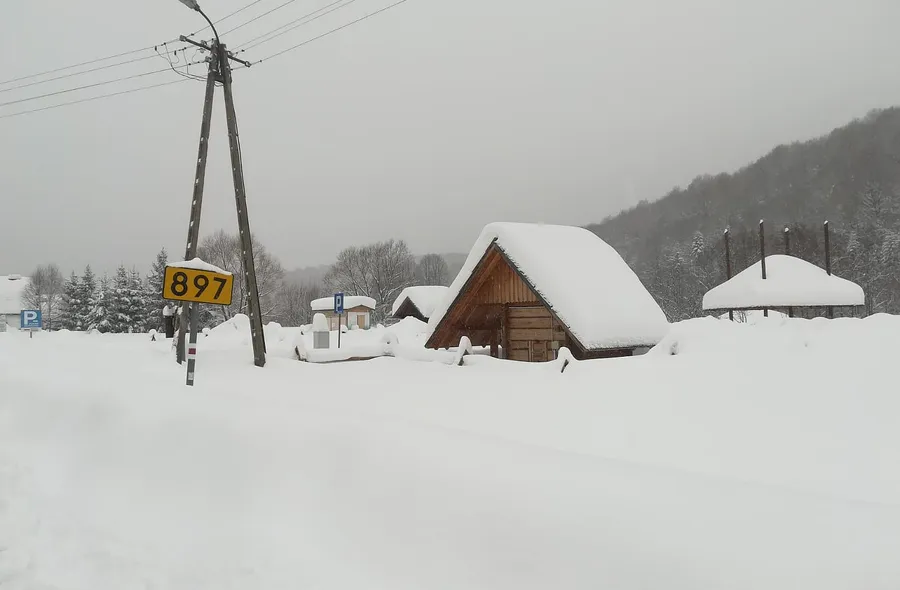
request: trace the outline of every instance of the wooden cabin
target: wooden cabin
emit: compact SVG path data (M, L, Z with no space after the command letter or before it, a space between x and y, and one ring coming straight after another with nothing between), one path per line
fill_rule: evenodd
M591 232L582 228L533 224L497 223L486 227L453 285L442 309L437 309L428 324L433 330L426 344L429 348L447 348L457 346L462 336L467 336L475 346L490 347L491 356L523 361L545 361L555 359L560 348L567 346L576 358L585 359L633 355L658 343L667 331L668 324L662 311L628 266L612 248Z

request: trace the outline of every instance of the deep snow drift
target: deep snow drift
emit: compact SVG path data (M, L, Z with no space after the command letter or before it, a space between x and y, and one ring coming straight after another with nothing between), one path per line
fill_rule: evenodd
M668 589L775 588L900 588L900 398L893 369L900 349L900 318L878 316L864 320L784 320L738 325L710 318L676 324L661 345L643 357L574 363L561 375L555 363L528 365L478 357L465 367L391 359L329 365L304 364L290 358L297 329L266 327L269 361L265 369L254 368L246 332L230 327L214 330L200 342L196 388L183 387L184 369L174 364L169 342L150 342L146 335L0 334L0 585L4 589L449 588L664 588Z

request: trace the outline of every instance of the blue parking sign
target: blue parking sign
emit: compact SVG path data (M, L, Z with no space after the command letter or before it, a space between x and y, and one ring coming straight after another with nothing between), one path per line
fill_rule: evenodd
M33 330L42 328L42 315L40 310L22 310L20 314L20 327L24 330Z
M338 314L342 314L344 309L344 293L334 293L334 313Z

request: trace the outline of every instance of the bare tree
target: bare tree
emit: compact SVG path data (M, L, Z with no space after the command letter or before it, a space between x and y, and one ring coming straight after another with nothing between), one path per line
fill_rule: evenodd
M426 254L419 260L416 270L416 278L419 284L426 285L447 286L449 283L449 273L447 263L443 256L436 254Z
M300 326L312 322L311 302L315 299L327 296L327 291L323 285L316 283L306 283L302 284L283 282L277 294L277 311L275 315L275 320L284 326Z
M215 306L213 313L221 316L224 321L239 313L247 314L247 297L241 253L241 247L239 237L221 230L204 238L198 249L198 256L203 260L234 274L234 295L231 306ZM269 253L265 247L252 236L253 255L260 301L260 315L264 321L272 319L277 309L277 294L284 272L280 262Z
M54 316L62 295L64 284L64 279L57 265L50 264L46 266L39 266L33 271L28 284L23 294L23 303L35 309L41 310L44 319L44 323L47 330L52 330Z
M388 315L394 300L404 288L413 284L415 280L415 260L404 241L394 239L359 247L350 247L340 252L337 261L333 264L326 277L326 286L335 291L342 291L349 295L364 295L374 298L377 302L375 317L377 322Z

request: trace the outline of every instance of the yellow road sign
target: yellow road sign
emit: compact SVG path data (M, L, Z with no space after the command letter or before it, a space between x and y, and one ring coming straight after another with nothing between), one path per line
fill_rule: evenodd
M204 270L199 270L170 266L166 266L162 297L168 300L205 303L219 305L228 305L232 303L233 275Z

